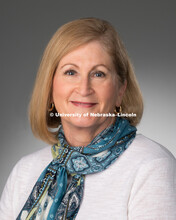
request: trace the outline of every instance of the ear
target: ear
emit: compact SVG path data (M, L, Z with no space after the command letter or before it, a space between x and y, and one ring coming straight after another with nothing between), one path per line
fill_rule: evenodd
M122 84L120 84L117 92L116 105L118 108L120 106L123 98L123 96L125 92L127 85L127 80L124 80L126 81Z

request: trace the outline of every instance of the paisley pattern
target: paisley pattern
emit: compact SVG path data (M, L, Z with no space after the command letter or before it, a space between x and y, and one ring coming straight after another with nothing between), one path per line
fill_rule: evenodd
M77 157L73 159L72 158L72 163L75 171L78 172L78 171L82 171L89 167L89 164L88 164L86 159L84 158L85 157L79 156Z
M36 219L49 220L71 220L75 219L80 207L83 196L85 175L101 172L109 167L128 147L133 140L136 134L136 128L130 125L128 121L121 118L117 118L115 124L110 126L102 131L99 135L96 136L90 144L85 147L77 147L69 146L65 138L62 126L59 128L58 137L59 143L52 147L52 154L54 159L51 162L42 173L36 183L29 197L16 220L26 220L24 219L32 220ZM71 180L69 184L67 184L67 180L68 176L71 176Z

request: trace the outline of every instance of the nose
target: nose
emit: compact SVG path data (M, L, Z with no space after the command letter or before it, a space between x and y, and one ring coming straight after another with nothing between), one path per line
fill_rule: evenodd
M91 80L87 75L86 77L82 77L79 81L77 85L77 90L76 88L77 93L78 93L82 96L88 96L92 94L93 93L93 89L91 84Z

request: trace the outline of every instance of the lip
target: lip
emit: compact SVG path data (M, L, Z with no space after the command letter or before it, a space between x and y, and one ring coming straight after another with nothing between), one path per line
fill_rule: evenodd
M78 107L89 108L90 108L96 105L97 103L86 102L72 101L71 102L72 104Z

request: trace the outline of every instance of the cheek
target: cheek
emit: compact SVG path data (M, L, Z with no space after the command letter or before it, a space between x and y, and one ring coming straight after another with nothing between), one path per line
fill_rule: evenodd
M107 85L102 85L100 90L99 91L99 95L101 96L102 100L109 102L107 103L115 102L115 98L117 94L117 88L116 90L117 86L112 82L110 83L105 84Z
M58 99L60 99L65 96L66 90L67 92L67 87L63 84L65 83L61 83L61 80L56 77L53 79L53 98L55 103Z

